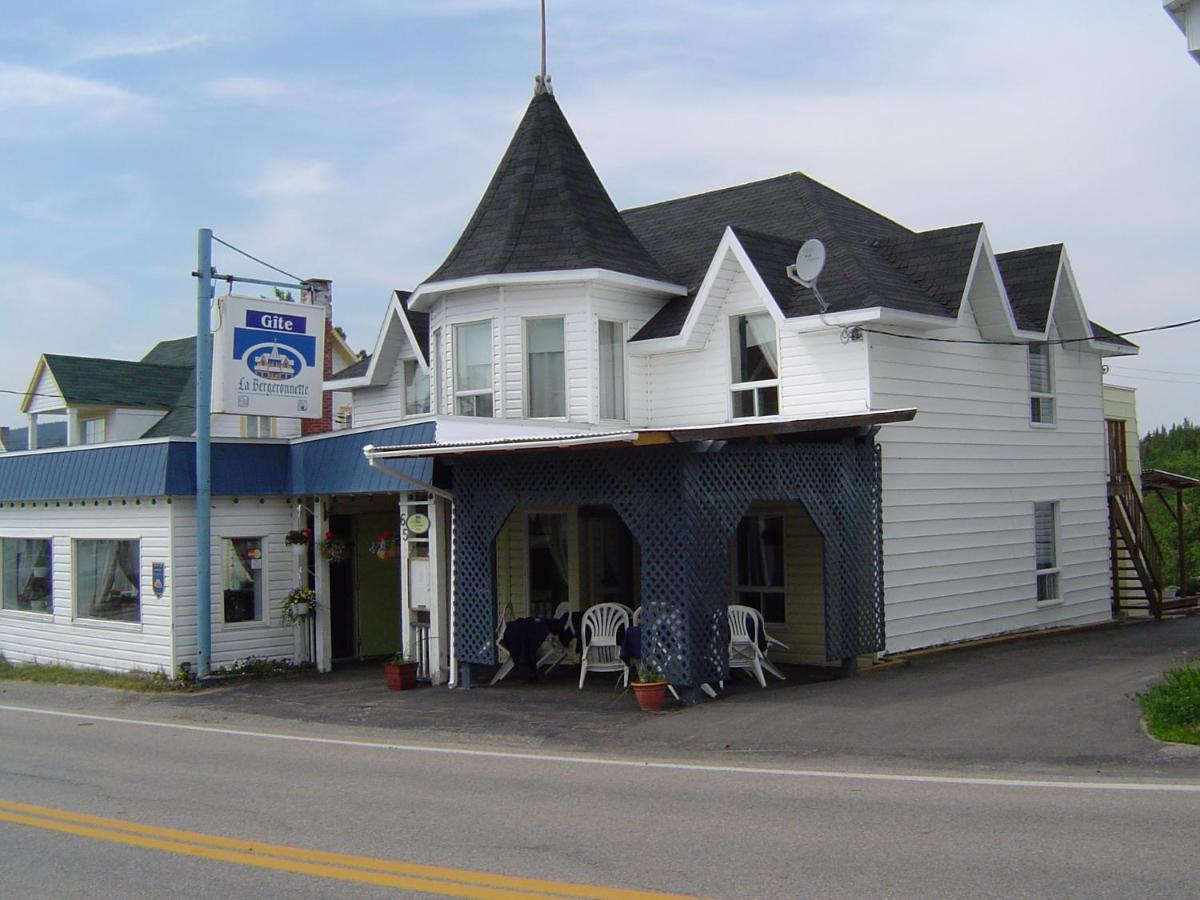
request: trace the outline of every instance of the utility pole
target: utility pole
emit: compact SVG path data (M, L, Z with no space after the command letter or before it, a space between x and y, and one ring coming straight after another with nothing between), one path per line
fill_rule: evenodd
M196 369L195 415L196 419L196 599L198 658L198 678L208 677L211 669L211 448L210 416L212 363L212 346L210 306L213 298L212 229L202 228L198 231Z

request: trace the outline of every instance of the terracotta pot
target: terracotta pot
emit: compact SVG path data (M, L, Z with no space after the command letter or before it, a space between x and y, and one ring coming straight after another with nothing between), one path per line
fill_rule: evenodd
M631 684L636 698L641 708L647 711L656 711L662 709L667 688L667 682L641 682L633 681Z
M384 662L384 669L387 687L392 690L406 690L416 687L417 662Z

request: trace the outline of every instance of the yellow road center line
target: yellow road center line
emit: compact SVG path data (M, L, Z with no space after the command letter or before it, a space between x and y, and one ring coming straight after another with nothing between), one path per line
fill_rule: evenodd
M461 897L502 898L533 894L601 900L612 898L664 898L676 895L548 881L385 860L234 839L0 800L0 820L129 846L313 876Z

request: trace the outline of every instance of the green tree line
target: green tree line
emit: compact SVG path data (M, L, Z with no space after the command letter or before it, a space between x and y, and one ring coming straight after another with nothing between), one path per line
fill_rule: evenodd
M1200 479L1200 427L1185 418L1182 423L1159 428L1146 434L1139 442L1143 470L1156 469ZM1167 584L1174 584L1178 579L1178 565L1177 536L1173 517L1158 498L1147 492L1145 504L1154 532L1163 552L1164 578ZM1186 571L1190 588L1195 592L1200 571L1200 488L1184 492L1184 526ZM1174 491L1163 491L1163 497L1174 510L1176 501Z

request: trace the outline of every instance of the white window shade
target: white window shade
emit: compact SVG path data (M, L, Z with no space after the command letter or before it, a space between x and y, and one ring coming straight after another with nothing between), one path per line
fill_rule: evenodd
M547 319L531 319L526 321L525 328L527 363L527 414L535 418L566 417L566 404L565 343L564 322L561 318Z

